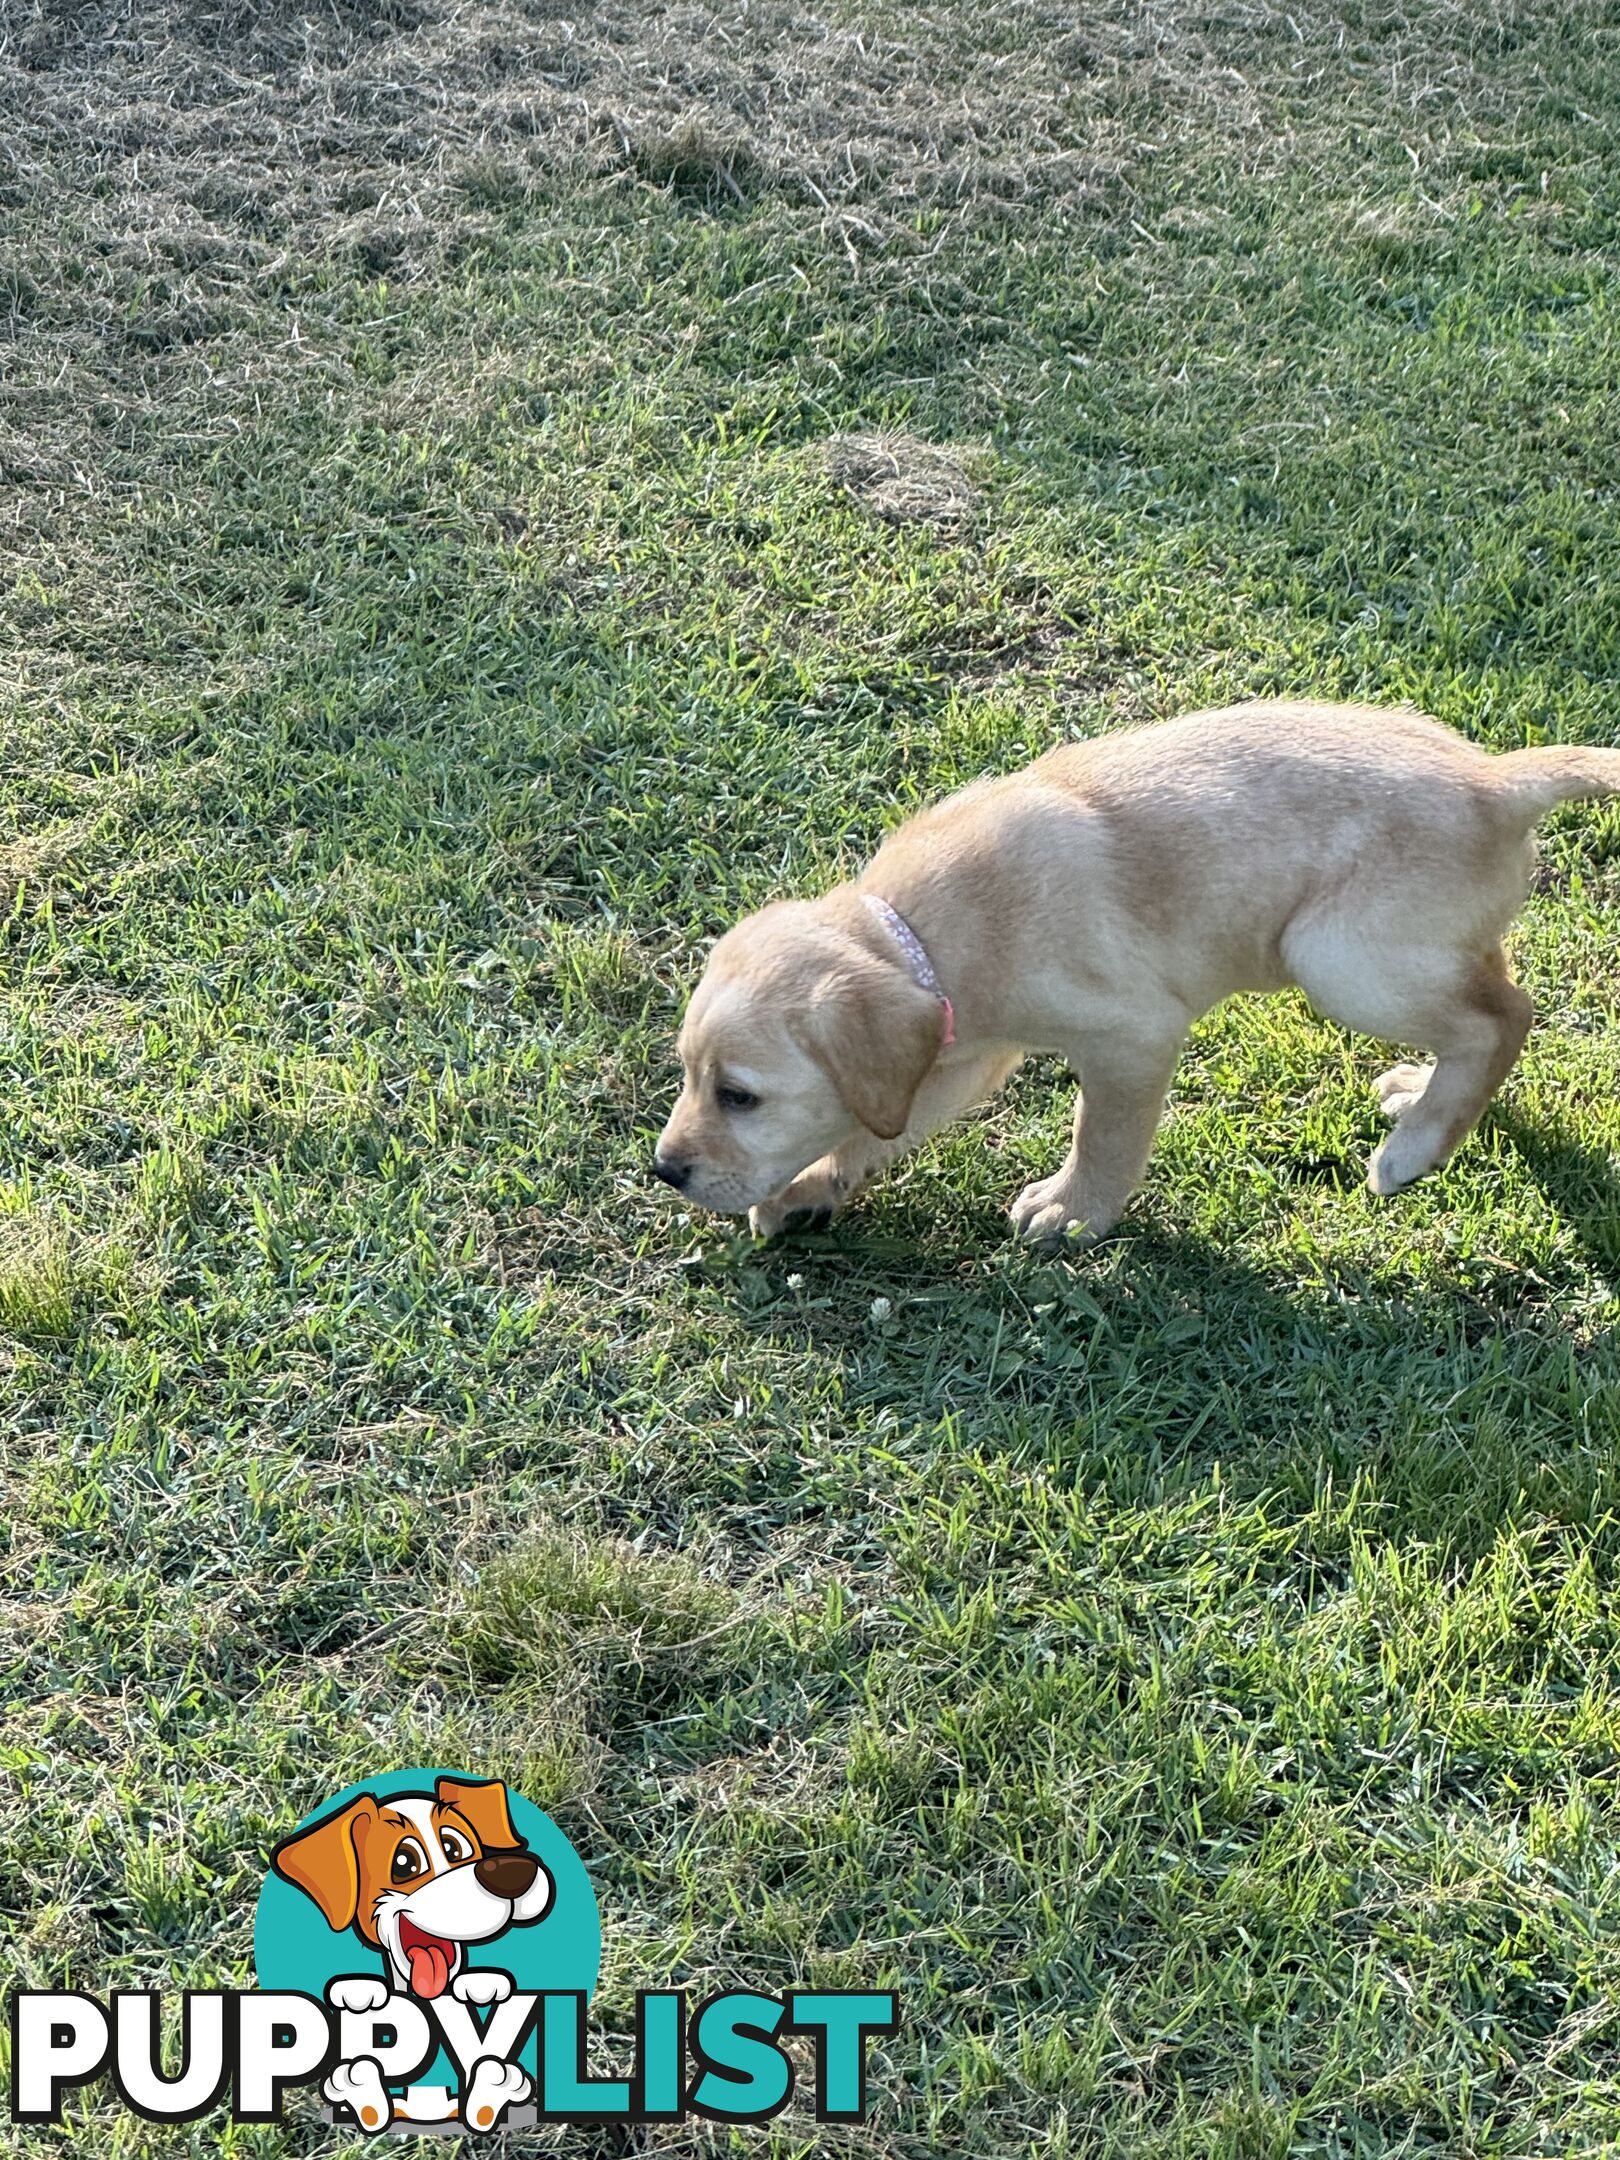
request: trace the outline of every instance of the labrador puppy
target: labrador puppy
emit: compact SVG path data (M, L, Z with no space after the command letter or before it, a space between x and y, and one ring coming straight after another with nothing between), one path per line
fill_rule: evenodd
M701 1208L748 1216L757 1235L836 1210L877 1170L998 1087L1030 1051L1061 1053L1081 1082L1070 1151L1055 1173L1024 1188L1010 1212L1026 1240L1097 1239L1109 1230L1141 1178L1179 1052L1193 1020L1235 992L1297 987L1341 1024L1431 1053L1432 1063L1395 1065L1375 1085L1394 1128L1370 1160L1368 1186L1392 1194L1441 1164L1471 1129L1518 1056L1531 1022L1531 1002L1509 976L1500 940L1529 889L1535 819L1560 800L1620 792L1620 749L1542 748L1493 757L1415 711L1259 700L1060 747L1014 775L977 782L898 828L859 876L819 899L770 904L718 940L678 1036L685 1081L654 1156L655 1174Z

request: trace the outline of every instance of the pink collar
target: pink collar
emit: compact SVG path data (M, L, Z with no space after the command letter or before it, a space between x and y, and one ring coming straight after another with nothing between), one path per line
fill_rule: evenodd
M885 926L906 955L917 983L937 999L943 1011L944 1029L941 1048L955 1044L953 1006L940 981L921 941L904 917L887 901L873 894L864 894L864 903Z

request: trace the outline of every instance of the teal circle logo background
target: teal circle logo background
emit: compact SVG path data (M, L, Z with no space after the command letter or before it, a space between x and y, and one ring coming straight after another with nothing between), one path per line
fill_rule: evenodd
M513 1926L491 1941L466 1946L465 1961L470 1967L494 1967L510 1974L517 1992L580 1991L588 1998L594 1993L600 1969L602 1929L590 1876L566 1836L548 1816L508 1786L508 1803L516 1832L550 1872L555 1888L553 1903L540 1922ZM384 1976L383 1952L367 1945L351 1930L333 1930L313 1899L269 1870L258 1901L254 1931L254 1961L259 1987L322 1996L330 1979L353 1975ZM439 1776L480 1783L484 1774L445 1769L411 1768L363 1780L336 1792L282 1835L288 1836L368 1793L383 1801L403 1794L432 1793ZM454 2070L442 2051L421 2082L454 2083ZM531 2036L519 2059L534 2074L535 2042Z

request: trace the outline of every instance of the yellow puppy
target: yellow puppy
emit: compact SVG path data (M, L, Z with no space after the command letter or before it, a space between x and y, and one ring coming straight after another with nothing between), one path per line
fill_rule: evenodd
M1509 978L1499 941L1529 888L1535 819L1558 800L1620 792L1620 750L1547 747L1493 758L1430 719L1405 710L1264 700L1058 748L1018 774L973 785L899 827L860 876L819 900L776 902L719 940L679 1034L686 1081L655 1153L656 1174L702 1208L748 1214L758 1235L840 1206L871 1174L999 1085L1029 1051L1061 1052L1082 1082L1071 1149L1059 1170L1018 1195L1011 1218L1028 1239L1106 1234L1141 1177L1169 1082L1190 1023L1233 992L1299 985L1322 1011L1348 1026L1432 1052L1432 1066L1398 1065L1376 1083L1383 1109L1398 1122L1369 1164L1371 1190L1391 1194L1441 1164L1473 1126L1518 1055L1531 1022L1530 1000Z

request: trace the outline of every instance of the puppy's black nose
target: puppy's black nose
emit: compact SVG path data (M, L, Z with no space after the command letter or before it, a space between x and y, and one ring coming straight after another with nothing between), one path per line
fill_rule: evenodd
M529 1851L516 1849L487 1852L475 1863L473 1872L478 1884L496 1896L513 1900L525 1894L532 1885L538 1872L539 1863Z
M654 1175L677 1191L683 1189L691 1174L691 1163L676 1160L655 1152L652 1165Z

